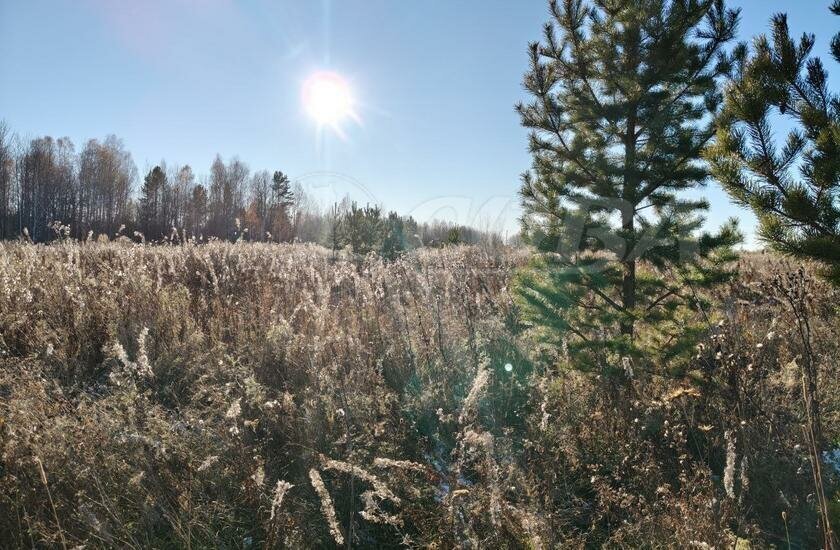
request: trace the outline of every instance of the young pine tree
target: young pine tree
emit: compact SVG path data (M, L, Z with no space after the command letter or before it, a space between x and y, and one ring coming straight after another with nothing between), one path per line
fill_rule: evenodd
M380 251L381 256L388 260L394 260L401 256L407 249L407 240L405 222L396 212L390 212L384 222L384 227L382 243Z
M707 152L713 173L737 203L751 208L759 219L759 236L776 249L795 257L819 260L826 266L825 274L835 285L840 285L840 98L828 89L828 75L819 58L811 57L815 36L804 34L798 42L790 37L786 15L779 14L772 19L772 40L760 35L755 41L755 52L750 56L746 46L741 44L736 51L737 70L725 93L724 109L718 119L719 131L715 143ZM772 126L785 118L794 123L783 146L777 147ZM832 40L832 55L840 62L840 33ZM840 0L831 6L834 13L840 15Z
M341 202L334 203L327 213L327 219L325 240L326 246L332 250L333 254L333 258L335 258L337 251L345 246L346 242L346 227L345 220L348 207L346 199Z
M735 33L739 12L725 8L722 0L567 0L549 2L553 22L545 26L543 43L530 45L531 66L524 83L534 101L516 106L524 126L530 129L530 149L534 158L533 170L523 176L523 235L539 252L518 280L518 293L525 316L544 340L567 351L572 368L605 372L665 364L677 368L679 358L692 349L697 333L705 328L701 290L727 277L724 263L731 259L731 248L740 238L733 221L715 235L699 234L707 201L687 198L681 193L702 186L708 176L699 155L714 133L710 118L721 102L717 81L729 71L731 60L722 49Z
M384 228L380 207L367 204L360 208L354 200L345 216L344 225L347 241L354 253L364 255L381 249Z

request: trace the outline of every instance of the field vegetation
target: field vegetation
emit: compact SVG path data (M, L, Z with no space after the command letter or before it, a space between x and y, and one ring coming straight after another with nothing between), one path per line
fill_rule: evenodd
M517 105L533 164L521 177L521 233L512 239L459 224L414 218L345 199L325 208L281 171L253 171L237 158L215 157L208 176L197 179L189 166L150 167L138 191L137 167L119 139L90 140L78 154L66 138L23 139L0 127L0 547L66 548L737 548L837 548L840 514L840 104L809 33L794 41L784 13L773 16L769 33L736 45L740 11L721 0L550 0L542 40L529 44L524 100ZM714 181L756 217L762 252L745 252L737 216L713 229L705 222L710 203L702 189ZM840 63L840 33L830 41L830 55Z
M529 260L525 251L458 246L417 250L394 261L334 253L315 245L229 243L154 247L123 242L4 243L0 250L0 538L10 547L399 547L548 548L560 546L815 547L821 544L818 495L821 490L837 521L837 476L827 455L816 484L809 441L814 418L803 383L819 397L822 439L838 445L840 398L836 390L840 337L836 316L837 291L812 274L811 268L768 254L747 254L736 264L737 276L708 296L707 328L688 363L676 373L637 371L621 379L565 368L519 319L520 299L511 285L515 271Z

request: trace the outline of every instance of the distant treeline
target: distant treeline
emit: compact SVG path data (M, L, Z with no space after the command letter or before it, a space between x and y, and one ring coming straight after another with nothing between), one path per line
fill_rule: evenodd
M500 235L446 222L418 223L412 218L382 211L379 206L361 205L346 199L325 209L281 171L252 171L236 157L226 162L217 154L207 175L198 179L190 166L158 164L141 177L131 156L120 139L112 135L101 141L91 138L78 153L69 138L38 137L27 141L18 139L0 121L0 239L24 238L43 243L59 238L123 237L150 242L206 241L211 239L289 242L317 242L334 249L349 247L356 253L378 252L390 257L413 247L454 243L501 245Z

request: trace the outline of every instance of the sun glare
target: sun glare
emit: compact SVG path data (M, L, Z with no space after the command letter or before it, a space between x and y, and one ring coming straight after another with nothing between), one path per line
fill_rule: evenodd
M354 102L349 85L340 75L332 72L317 72L310 76L304 84L302 92L303 104L307 113L321 125L329 125L334 127L345 118L355 118L353 107Z

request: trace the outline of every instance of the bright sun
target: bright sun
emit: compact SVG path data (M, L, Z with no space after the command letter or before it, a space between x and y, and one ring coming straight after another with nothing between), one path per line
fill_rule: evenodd
M338 122L349 117L355 117L353 109L353 99L348 83L339 75L332 72L318 72L311 75L304 83L302 92L303 104L307 112L311 116L321 125L327 125L336 126Z

